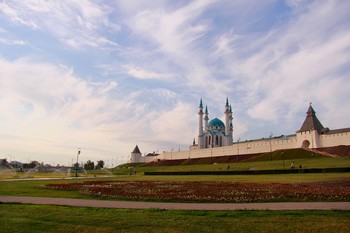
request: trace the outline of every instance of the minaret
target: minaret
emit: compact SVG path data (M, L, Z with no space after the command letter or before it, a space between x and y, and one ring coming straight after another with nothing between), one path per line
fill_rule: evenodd
M229 115L230 127L229 132L230 130L229 137L229 144L227 145L232 145L233 143L233 123L232 108L230 103L230 111Z
M204 116L204 132L207 131L208 121L209 120L208 115L208 109L206 105Z
M199 129L198 134L199 132L198 137L198 147L199 149L203 147L203 142L202 138L203 134L203 109L202 98L200 101L198 116L199 114Z
M227 97L226 101L225 110L224 115L225 113L225 137L226 139L225 146L229 145L229 140L230 124L230 109L228 99Z

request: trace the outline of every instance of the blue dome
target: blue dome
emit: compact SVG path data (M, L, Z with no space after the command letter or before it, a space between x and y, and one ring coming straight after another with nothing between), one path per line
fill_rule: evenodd
M219 127L225 127L224 123L219 119L217 118L212 119L208 124L208 127L218 126Z

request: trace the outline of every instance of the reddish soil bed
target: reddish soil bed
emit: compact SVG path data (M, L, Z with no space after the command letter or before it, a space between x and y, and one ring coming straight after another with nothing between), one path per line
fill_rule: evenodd
M289 183L272 183L268 184L250 183L218 182L174 182L152 181L91 181L78 183L64 184L50 184L46 185L47 188L59 190L76 190L83 194L99 197L104 197L128 200L164 201L177 202L205 202L228 203L268 202L285 201L350 201L350 179L327 182L303 183L287 184Z

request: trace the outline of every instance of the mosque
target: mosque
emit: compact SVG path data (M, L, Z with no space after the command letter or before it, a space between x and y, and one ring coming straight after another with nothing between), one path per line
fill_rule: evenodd
M232 119L233 121L232 113L232 109L231 104L230 106L227 98L224 112L225 116L225 125L221 120L217 118L212 119L208 124L209 117L208 119L208 110L207 105L203 114L203 107L202 99L200 100L199 111L198 113L199 117L199 124L198 147L199 149L208 148L220 147L225 146L229 146L233 144L233 130ZM203 116L204 114L204 130L203 127Z
M316 116L316 113L311 104L311 102L306 113L306 117L300 128L296 133L272 137L253 140L249 140L233 142L233 125L232 108L227 97L224 109L225 119L225 123L218 118L214 118L209 121L207 105L204 110L202 99L200 101L198 113L199 120L198 123L198 134L197 145L194 140L188 151L165 151L161 154L151 153L143 157L137 145L131 154L129 163L140 162L150 162L157 159L164 160L198 158L220 156L227 156L248 154L263 153L271 152L275 150L281 150L298 148L302 148L314 150L321 148L331 147L343 145L350 145L350 128L332 129L324 127Z

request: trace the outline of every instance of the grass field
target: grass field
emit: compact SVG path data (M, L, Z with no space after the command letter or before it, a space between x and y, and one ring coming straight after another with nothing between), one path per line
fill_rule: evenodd
M1 232L133 232L350 232L350 211L165 211L156 209L144 210L110 209L38 205L10 204L0 203L0 220ZM172 181L214 181L267 183L278 182L282 183L305 182L350 179L350 173L289 174L273 175L253 175L201 176L144 176L143 171L165 171L226 170L228 165L232 170L266 169L283 169L283 160L274 160L270 161L258 161L239 163L204 165L193 165L173 167L136 167L136 175L129 176L129 168L114 169L113 173L122 175L106 178L93 177L108 174L105 170L102 174L97 171L87 174L88 178L82 179L30 180L0 181L0 195L51 197L62 197L92 199L93 197L80 194L76 191L58 191L44 188L45 184L78 182L88 180L108 180L131 181L135 180L144 181L149 180ZM336 167L350 167L350 158L303 158L293 160L296 166L300 164L309 168ZM49 174L35 173L30 177L47 177ZM284 167L289 170L289 165L292 160L284 160ZM12 177L0 177L2 179ZM51 177L56 177L52 173Z
M323 181L345 179L350 179L350 173L321 173L317 174L292 174L270 175L240 175L218 176L210 176L206 175L200 176L145 176L141 175L129 176L119 176L104 178L73 179L69 180L64 179L48 180L29 180L7 181L0 181L0 195L28 196L49 197L55 197L86 198L90 199L90 196L83 196L75 191L57 191L44 188L46 184L66 183L86 181L87 180L105 180L128 181L149 181L153 180L166 181L212 181L235 182L274 183L278 182L282 183L305 182Z
M112 169L113 174L122 174L117 175L112 178L98 178L99 175L112 175L108 170L96 170L83 175L90 179L126 180L124 181L137 180L184 181L209 181L244 182L267 183L278 182L282 183L322 181L342 179L350 179L350 173L329 173L307 174L291 174L269 175L231 175L219 176L209 175L177 176L144 176L142 172L149 171L197 171L226 170L229 165L231 170L248 170L253 168L258 170L269 169L280 169L283 165L283 160L274 160L270 161L261 161L245 162L230 164L187 165L183 166L155 167L136 167L136 175L131 176L127 165L118 169ZM2 180L0 188L0 195L9 195L34 196L88 198L82 196L75 192L60 191L59 192L42 188L44 185L50 183L60 183L77 182L77 179L68 180L64 179L50 180L20 180L12 182ZM296 165L301 164L305 167L310 168L335 167L350 167L350 158L312 158L308 157L295 160L285 160L284 162L286 169L289 169L289 163L293 161ZM56 177L57 174L47 173L30 173L28 178ZM17 174L11 178L27 178L22 174ZM12 177L0 176L0 179L7 179ZM64 178L61 173L58 178Z
M229 169L234 171L257 170L267 170L290 169L290 165L293 161L296 168L300 165L304 168L327 168L346 167L350 167L350 158L346 158L342 157L338 158L324 157L312 157L308 156L303 158L293 159L288 159L282 160L273 158L272 160L262 161L255 161L235 163L209 164L196 165L166 166L142 167L141 164L127 164L111 169L105 169L88 171L85 173L80 173L79 176L95 177L96 176L125 175L129 175L131 172L130 166L135 166L131 171L136 171L137 175L142 175L146 172L161 171L213 171L224 171ZM0 172L0 179L13 179L36 178L49 177L63 178L71 176L75 174L59 173L47 173L49 172L28 173Z
M116 232L199 232L302 232L336 232L338 233L350 231L350 211L167 211L155 209L143 210L108 209L94 208L37 205L4 204L0 204L0 224L2 232Z
M136 172L142 174L147 171L223 171L228 169L236 171L251 170L251 169L258 170L290 169L290 165L293 161L297 168L300 164L304 168L317 168L350 167L350 158L342 158L320 157L304 157L306 158L292 159L280 160L254 161L250 162L230 163L216 164L194 165L170 166L166 166L144 167L140 166L135 168ZM124 174L126 175L130 173L128 166L123 166L118 168L112 169L113 174Z

